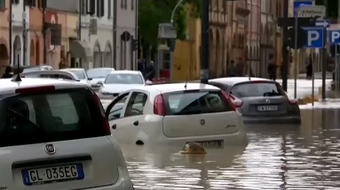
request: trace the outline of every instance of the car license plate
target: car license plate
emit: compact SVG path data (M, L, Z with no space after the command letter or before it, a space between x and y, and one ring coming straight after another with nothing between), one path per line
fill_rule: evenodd
M223 143L223 141L221 140L216 140L212 141L197 141L195 142L202 145L200 146L207 147L222 147Z
M34 185L47 183L64 181L73 180L79 180L84 179L84 173L83 168L81 164L75 164L73 165L56 166L50 167L40 168L25 170L22 171L23 183L26 185Z
M274 111L278 111L279 107L276 105L267 105L265 106L259 106L257 107L257 111L263 112Z

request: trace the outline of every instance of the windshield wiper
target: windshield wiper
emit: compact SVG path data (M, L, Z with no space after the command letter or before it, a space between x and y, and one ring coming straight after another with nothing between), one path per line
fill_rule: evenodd
M24 121L29 124L37 130L37 131L42 132L42 129L36 124L27 118L25 117L21 114L11 109L6 109L10 112L8 113L11 113L21 119L21 121Z

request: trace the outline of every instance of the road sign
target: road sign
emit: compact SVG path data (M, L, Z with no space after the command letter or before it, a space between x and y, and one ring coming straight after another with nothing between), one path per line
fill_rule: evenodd
M297 14L306 15L310 15L312 17L317 17L321 18L325 17L326 13L326 8L325 6L309 5L301 5L300 7L299 5L297 12L299 13Z
M324 47L324 28L320 27L315 27L311 28L303 28L306 30L307 38L307 42L304 48L320 48Z
M296 17L297 9L302 5L313 5L313 1L303 0L305 1L299 1L295 0L293 4L294 17ZM310 17L310 15L304 15L298 14L298 17Z
M328 28L330 27L330 21L328 20L317 20L315 24L315 26L319 27L323 27Z
M158 33L158 38L163 39L176 39L177 37L176 29L175 28L172 23L161 23L159 24Z
M329 43L333 45L336 44L340 44L340 30L332 30L330 31L329 32L329 36L328 34L329 38Z

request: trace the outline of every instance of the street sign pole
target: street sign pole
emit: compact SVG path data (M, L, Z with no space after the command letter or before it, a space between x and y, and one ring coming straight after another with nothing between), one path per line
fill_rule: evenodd
M338 75L338 71L337 73L338 67L338 62L337 47L339 45L335 44L335 54L334 52L335 58L335 67L334 71L335 77L334 82L335 80L335 90L337 91L339 90Z
M297 64L298 60L298 46L297 48L298 44L298 17L297 12L298 14L298 9L296 9L295 18L295 27L294 25L295 33L295 40L294 44L295 42L294 48L295 46L294 55L294 99L297 99L297 72L298 68Z
M315 94L314 90L315 86L315 82L314 69L315 55L316 57L314 49L312 49L311 54L311 59L312 57L311 61L313 62L309 63L312 65L312 101L313 99L312 104L312 106L314 106L314 102Z

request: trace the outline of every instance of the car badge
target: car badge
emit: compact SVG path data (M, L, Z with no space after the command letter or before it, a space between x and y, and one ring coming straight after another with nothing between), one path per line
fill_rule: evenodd
M268 99L266 99L266 103L270 103L270 100Z
M44 149L46 153L52 155L56 153L56 149L53 144L46 144Z
M203 119L201 119L200 122L201 125L204 125L205 124L205 120Z

